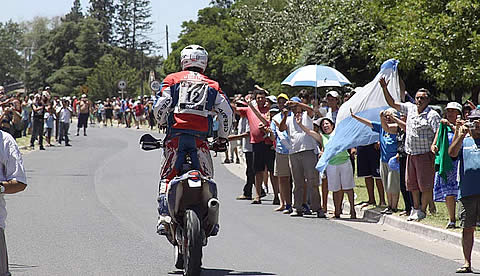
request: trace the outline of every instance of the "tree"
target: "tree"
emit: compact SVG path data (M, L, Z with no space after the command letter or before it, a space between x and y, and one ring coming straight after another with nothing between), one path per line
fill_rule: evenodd
M31 64L26 72L26 76L25 79L26 83L26 87L30 88L32 90L42 87L46 86L46 80L50 75L53 71L53 65L47 58L46 47L42 47L34 54L32 60Z
M90 0L90 7L89 12L91 17L95 18L100 24L99 28L100 30L99 32L103 43L112 43L113 39L113 22L115 14L115 8L113 0Z
M74 0L73 5L70 12L69 13L65 15L65 17L64 21L69 22L69 21L78 22L82 19L83 19L83 14L82 12L80 0Z
M383 7L377 4L380 1L364 0L353 0L348 2L328 1L330 4L321 5L319 9L319 21L321 22L309 29L308 34L305 38L305 44L301 47L301 51L297 58L296 65L301 66L312 64L324 64L335 68L346 75L354 84L362 86L370 81L372 77L378 72L378 67L384 60L372 59L372 53L376 51L377 46L383 39L385 35L379 35L379 31L384 29L386 24L383 19Z
M130 55L130 65L133 66L136 53L135 52L140 48L147 50L153 46L153 42L145 35L151 31L153 22L150 20L151 14L150 0L120 0L116 7L117 11L117 16L116 23L117 27L116 32L117 36L115 41L117 46L118 46L129 51Z
M221 7L219 8L229 9L233 5L235 1L233 0L212 0L210 4L214 6Z
M473 99L476 103L480 86L477 82L480 78L480 24L477 17L480 12L480 5L475 1L466 0L448 1L407 0L400 2L387 12L390 23L385 30L386 38L382 42L376 53L377 58L383 58L387 56L396 56L401 62L401 68L410 75L419 76L424 80L430 82L437 97L446 100L454 100L462 102L473 93ZM422 26L413 28L411 26Z
M90 96L94 99L104 99L108 97L118 96L117 82L124 79L128 84L127 91L130 95L136 95L136 91L134 88L139 86L139 77L135 68L128 66L126 62L121 60L110 54L106 54L100 59L93 71L87 78L87 84L90 90Z
M23 58L19 53L23 51L22 44L21 44L23 32L19 24L15 23L11 20L5 23L0 22L0 85L4 85L16 82L23 80Z
M253 88L253 80L249 77L248 58L241 53L247 48L247 43L236 28L235 18L230 13L230 9L215 6L202 9L198 13L198 19L196 22L192 21L184 22L182 26L183 29L178 41L172 44L172 52L169 56L164 65L164 74L181 70L180 65L180 52L186 46L192 44L199 44L206 48L209 53L209 59L207 68L205 74L219 82L225 93L232 95L235 93L244 92Z
M51 86L53 91L58 94L66 96L74 94L80 90L81 85L85 84L86 79L89 74L90 70L79 66L74 65L72 66L68 65L62 67L54 72L54 73L45 80Z
M99 30L100 27L97 20L92 18L87 18L82 20L80 24L80 31L79 35L75 38L75 45L78 50L77 52L78 58L78 64L85 68L91 68L95 67L95 64L100 58L103 54L103 44L101 43L102 39Z

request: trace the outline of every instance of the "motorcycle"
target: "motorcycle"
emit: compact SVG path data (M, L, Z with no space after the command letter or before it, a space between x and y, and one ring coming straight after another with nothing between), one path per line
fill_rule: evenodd
M207 245L207 241L210 236L216 236L218 231L219 203L217 196L217 187L215 182L211 179L202 175L200 171L192 169L191 157L187 155L179 175L170 181L167 190L167 203L170 216L167 222L169 224L167 238L174 247L175 257L175 268L184 270L184 275L189 276L195 276L201 273L202 248ZM140 142L142 149L146 151L159 149L164 147L162 141L148 134L145 134L141 137ZM217 151L223 151L223 149L219 149L210 142L209 149Z

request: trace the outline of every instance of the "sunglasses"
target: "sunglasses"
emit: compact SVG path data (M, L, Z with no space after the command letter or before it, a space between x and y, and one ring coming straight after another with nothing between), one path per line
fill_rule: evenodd
M426 96L419 96L414 98L417 100L424 100L429 98Z

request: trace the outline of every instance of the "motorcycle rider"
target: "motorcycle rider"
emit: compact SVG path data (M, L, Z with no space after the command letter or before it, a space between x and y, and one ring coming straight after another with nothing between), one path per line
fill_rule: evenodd
M159 218L157 226L157 234L166 235L171 219L168 209L166 194L169 181L178 175L185 160L186 153L190 155L193 168L199 170L204 176L213 177L213 165L207 141L207 137L211 132L213 122L212 114L217 111L220 122L218 133L219 139L215 140L214 148L225 148L228 143L227 137L232 124L233 112L227 98L222 92L218 83L203 74L208 64L208 53L204 48L198 45L190 45L181 50L181 65L183 71L170 74L163 80L161 90L157 94L157 98L154 107L154 113L159 125L168 125L164 145L164 154L165 160L161 169L161 178L159 187L158 206Z

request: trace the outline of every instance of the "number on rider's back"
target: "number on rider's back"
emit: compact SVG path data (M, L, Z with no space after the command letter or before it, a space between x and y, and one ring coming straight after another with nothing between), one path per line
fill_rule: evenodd
M180 83L179 100L179 106L181 111L186 113L190 110L191 111L204 111L207 99L208 91L208 84L204 82L198 81L183 81Z

